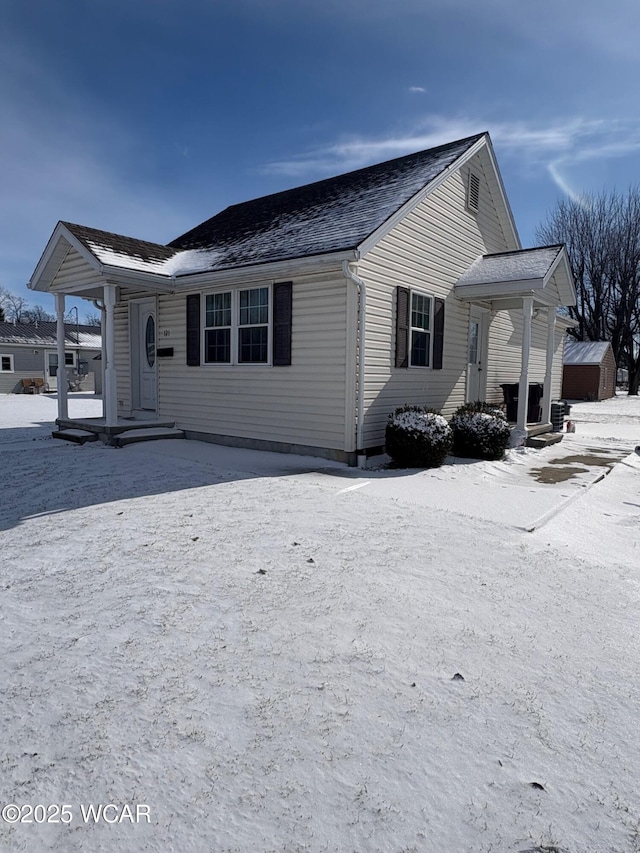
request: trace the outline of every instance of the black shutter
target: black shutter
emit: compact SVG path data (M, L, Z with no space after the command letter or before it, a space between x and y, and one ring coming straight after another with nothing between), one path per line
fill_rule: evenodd
M285 366L291 364L292 313L292 282L281 282L273 284L273 343L272 362L274 366Z
M396 343L395 364L396 368L407 368L409 363L409 330L410 290L399 285L396 289Z
M434 298L434 330L433 353L433 369L442 369L443 365L444 330L445 312L445 301L439 298Z
M201 332L200 325L200 303L201 299L200 294L187 295L186 302L186 361L188 366L199 366L201 362L200 345L200 336Z

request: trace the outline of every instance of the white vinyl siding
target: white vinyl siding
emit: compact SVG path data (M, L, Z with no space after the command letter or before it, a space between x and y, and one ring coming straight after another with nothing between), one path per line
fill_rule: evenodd
M61 292L81 286L92 285L101 289L104 284L104 280L98 271L91 266L75 249L70 248L56 275L54 284L50 287L52 293Z
M478 214L467 211L467 167L453 174L374 247L358 265L358 273L367 285L366 367L364 438L366 448L383 445L387 417L396 407L405 403L429 405L449 416L465 401L469 320L469 306L453 296L453 287L460 276L478 255L517 248L505 237L492 201L492 188L484 176L483 159L478 155L469 164L479 177L482 202ZM395 298L397 285L446 300L443 366L441 370L418 370L395 368Z
M345 417L345 411L350 403L347 392L349 358L347 344L348 285L343 276L307 276L293 281L292 298L292 365L283 367L251 364L202 364L199 368L186 365L186 294L159 296L158 315L159 340L175 349L173 357L158 359L159 418L174 420L179 428L195 432L309 446L343 451L355 449ZM230 290L220 285L219 292ZM207 288L204 293L214 293L213 289Z

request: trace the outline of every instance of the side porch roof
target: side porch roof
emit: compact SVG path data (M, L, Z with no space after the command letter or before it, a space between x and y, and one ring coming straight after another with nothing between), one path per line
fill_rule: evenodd
M567 253L563 244L484 255L477 258L459 279L455 286L455 295L462 300L490 302L495 310L521 306L523 297L532 297L536 305L554 307L576 305L576 293Z

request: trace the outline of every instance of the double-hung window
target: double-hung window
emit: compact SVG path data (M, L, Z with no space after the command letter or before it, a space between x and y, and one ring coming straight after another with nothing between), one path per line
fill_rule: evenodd
M210 363L231 363L231 330L232 324L231 291L222 293L208 294L205 299L205 337L204 344L205 362Z
M204 363L233 364L265 364L269 362L270 318L270 288L266 286L252 288L238 289L205 295L204 336Z
M415 292L411 292L410 329L410 366L430 366L431 360L432 320L432 297Z
M0 372L14 372L14 356L11 354L0 356Z

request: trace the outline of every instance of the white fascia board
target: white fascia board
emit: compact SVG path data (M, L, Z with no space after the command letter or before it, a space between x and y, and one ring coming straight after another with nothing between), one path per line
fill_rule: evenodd
M526 295L538 297L543 287L543 280L538 278L513 281L455 285L454 290L455 296L463 301L472 301L476 299L486 299L491 300L510 297L514 295L522 296Z
M139 284L149 290L161 293L173 293L175 289L175 278L164 275L136 270L130 270L119 266L101 265L99 269L101 274L105 279L105 284L113 283L112 284L129 286L133 284Z
M66 228L59 222L49 240L27 285L29 289L46 292L65 259L71 245L70 234ZM50 268L54 270L53 274L45 275Z
M486 141L486 149L495 173L502 200L507 216L507 224L518 249L522 248L522 246L513 214L505 189L504 184L490 137L485 133Z
M401 221L410 213L428 196L487 144L488 138L486 132L482 137L430 182L393 214L358 246L358 251L361 259Z
M544 280L545 286L559 266L562 272L561 279L556 281L564 305L575 305L577 301L577 295L574 280L565 246L563 246L545 276ZM561 283L565 285L562 290L566 290L566 294L561 291Z
M287 277L297 277L304 274L331 271L341 272L343 260L354 261L358 259L357 251L353 250L345 252L338 252L260 264L251 265L224 270L179 275L174 278L174 290L182 292L207 286L238 283L250 280L259 281L283 279Z

